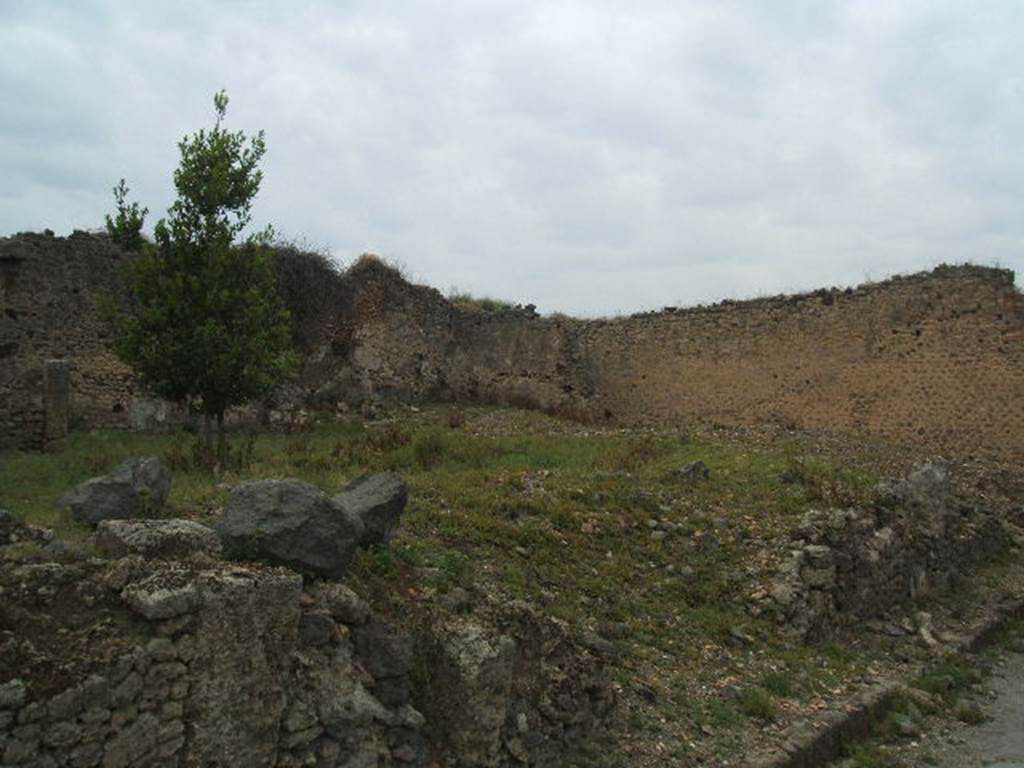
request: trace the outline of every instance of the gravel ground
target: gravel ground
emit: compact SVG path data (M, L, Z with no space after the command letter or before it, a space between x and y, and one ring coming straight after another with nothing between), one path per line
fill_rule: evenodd
M941 768L965 768L979 766L994 768L1024 768L1024 653L1009 653L999 663L993 676L986 681L985 688L996 697L981 705L992 720L972 727L961 723L950 729L951 733L944 737L940 734L929 737L922 746L926 749L936 741L931 751Z
M1005 645L991 665L991 673L962 700L966 704L977 705L988 719L980 724L968 724L956 719L951 713L925 718L916 734L879 743L870 760L845 759L835 764L839 768L861 768L865 766L886 768L1024 768L1024 637L1019 637Z

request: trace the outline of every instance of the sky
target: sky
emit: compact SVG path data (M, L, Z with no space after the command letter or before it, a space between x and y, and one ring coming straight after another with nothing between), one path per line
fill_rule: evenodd
M113 207L111 188L124 176L134 198L151 209L147 230L170 206L180 139L214 123L213 94L224 88L230 97L226 128L266 134L263 186L253 208L253 225L272 224L280 237L329 253L342 267L366 251L393 261L414 281L581 316L599 316L848 285L965 261L1024 271L1024 3L1019 0L665 0L448 0L225 1L0 0L0 236L20 231L96 229Z

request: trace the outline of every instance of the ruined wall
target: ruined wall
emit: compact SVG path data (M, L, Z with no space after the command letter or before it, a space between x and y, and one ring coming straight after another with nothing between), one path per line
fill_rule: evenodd
M797 428L866 432L905 442L923 442L953 453L986 453L1017 459L1024 456L1024 304L1010 271L975 267L949 267L860 287L592 321L538 317L532 307L487 311L455 306L434 289L413 285L375 257L364 257L342 274L315 255L282 248L277 259L279 285L296 321L295 341L302 357L301 368L268 404L277 415L373 406L375 402L447 400L523 406L583 420L625 424L696 420L738 425L771 422ZM0 445L31 444L38 429L42 359L67 356L72 362L72 423L127 426L136 393L129 372L114 359L95 311L94 290L111 285L120 255L104 238L77 233L68 239L28 234L0 240Z
M116 266L124 256L105 239L78 232L67 238L54 237L51 233L22 235L0 239L0 447L41 447L45 441L44 407L45 361L54 357L72 361L70 416L73 424L124 425L127 407L133 392L131 372L113 356L104 325L98 317L96 299L98 290L113 289Z
M0 765L92 768L246 766L265 768L399 766L426 768L443 757L447 766L561 765L565 750L581 743L604 721L614 701L599 659L574 644L561 624L505 605L499 627L485 617L486 607L470 616L437 615L418 638L431 652L419 658L410 617L389 624L341 583L307 582L291 571L194 559L180 562L140 560L9 563L0 561ZM411 672L415 670L430 690L417 694ZM433 719L440 701L446 702L445 717Z
M416 402L427 400L453 400L537 408L570 416L584 416L589 393L573 321L540 319L530 307L490 312L467 310L453 305L435 289L409 284L399 273L373 256L364 256L345 273L333 277L332 303L323 314L308 320L319 329L305 328L302 335L317 339L305 352L302 368L286 391L294 407L332 406L337 399L356 404L385 400Z
M870 508L808 511L787 547L790 557L782 563L775 580L753 595L751 614L772 616L806 641L830 638L852 625L874 620L929 593L947 591L962 581L964 567L996 557L1012 544L1012 532L1001 518L953 496L944 466L927 464L916 467L905 480L884 482L879 488L876 503Z
M1024 302L1014 287L1012 272L974 267L942 267L933 271L844 291L823 291L808 295L741 302L585 324L581 328L598 414L622 421L656 421L677 418L739 424L772 422L804 428L867 432L907 442L922 441L963 452L986 449L1012 456L1024 456Z

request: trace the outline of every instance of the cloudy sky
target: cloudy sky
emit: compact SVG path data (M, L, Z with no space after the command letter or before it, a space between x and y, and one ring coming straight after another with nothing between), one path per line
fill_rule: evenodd
M266 132L265 180L254 210L254 224L272 223L281 235L328 250L342 265L367 250L397 261L418 282L538 305L538 310L600 315L857 283L950 262L972 261L1024 270L1024 7L1020 0L702 0L498 0L282 2L2 0L0 4L0 234L49 228L60 234L99 226L112 205L110 188L124 175L135 196L159 216L174 198L171 177L182 136L213 123L212 95L223 87L229 92L228 128Z

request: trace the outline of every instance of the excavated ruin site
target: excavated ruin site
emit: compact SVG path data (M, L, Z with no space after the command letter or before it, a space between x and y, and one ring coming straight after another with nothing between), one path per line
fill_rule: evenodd
M861 766L854 744L871 730L910 734L928 717L969 717L974 653L992 640L1013 644L1024 598L1020 551L1024 518L1024 302L1008 270L958 265L857 286L590 321L446 297L367 255L342 272L318 255L278 248L275 265L302 364L271 400L231 412L237 463L210 471L193 460L189 418L143 391L117 356L98 305L117 292L119 266L129 257L100 235L47 233L0 238L0 766L608 766L812 766L843 756ZM946 764L905 744L900 765Z

